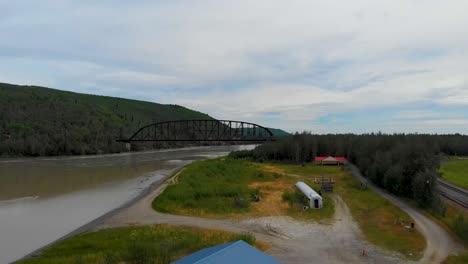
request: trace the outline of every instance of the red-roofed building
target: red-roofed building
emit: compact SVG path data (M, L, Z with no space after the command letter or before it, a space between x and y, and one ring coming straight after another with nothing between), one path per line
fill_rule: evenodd
M346 161L345 157L341 157L325 156L319 156L315 158L315 160L316 164L325 165L343 165Z

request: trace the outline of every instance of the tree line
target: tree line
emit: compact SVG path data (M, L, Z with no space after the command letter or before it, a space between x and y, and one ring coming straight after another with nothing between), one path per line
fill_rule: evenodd
M351 134L339 134L317 135L304 132L293 136L280 138L276 141L264 144L251 151L241 151L230 154L236 158L251 158L258 161L268 161L291 162L298 164L311 161L317 156L345 156L347 160L355 164L361 171L363 175L379 186L397 195L413 199L422 207L431 207L440 211L445 210L434 191L438 175L435 171L439 168L441 155L468 155L468 136L456 134L450 135L404 134L389 134L375 133L359 135Z

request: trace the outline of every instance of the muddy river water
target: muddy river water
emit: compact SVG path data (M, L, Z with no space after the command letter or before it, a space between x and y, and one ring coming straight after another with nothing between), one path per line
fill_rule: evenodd
M135 197L146 187L165 176L175 169L179 168L192 161L226 155L233 150L254 148L250 146L234 146L202 147L109 155L93 156L0 160L0 263L9 263L63 236L79 227L116 208Z

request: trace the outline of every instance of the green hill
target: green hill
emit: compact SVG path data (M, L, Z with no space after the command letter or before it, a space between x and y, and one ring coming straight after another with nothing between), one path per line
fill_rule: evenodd
M176 105L166 105L148 102L118 98L83 94L33 86L23 86L0 83L0 156L22 155L27 156L62 155L70 155L108 153L113 153L123 151L125 147L122 143L114 142L118 138L127 138L141 126L159 121L189 119L212 119L208 115Z
M274 136L279 137L286 136L290 136L291 134L281 129L271 128L269 128L271 132L272 132Z

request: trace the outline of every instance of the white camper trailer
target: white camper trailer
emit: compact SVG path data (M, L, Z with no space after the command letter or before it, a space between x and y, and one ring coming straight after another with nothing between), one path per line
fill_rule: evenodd
M294 185L309 199L310 203L310 208L315 209L319 209L323 207L323 204L322 197L310 187L308 185L303 182L298 182Z

